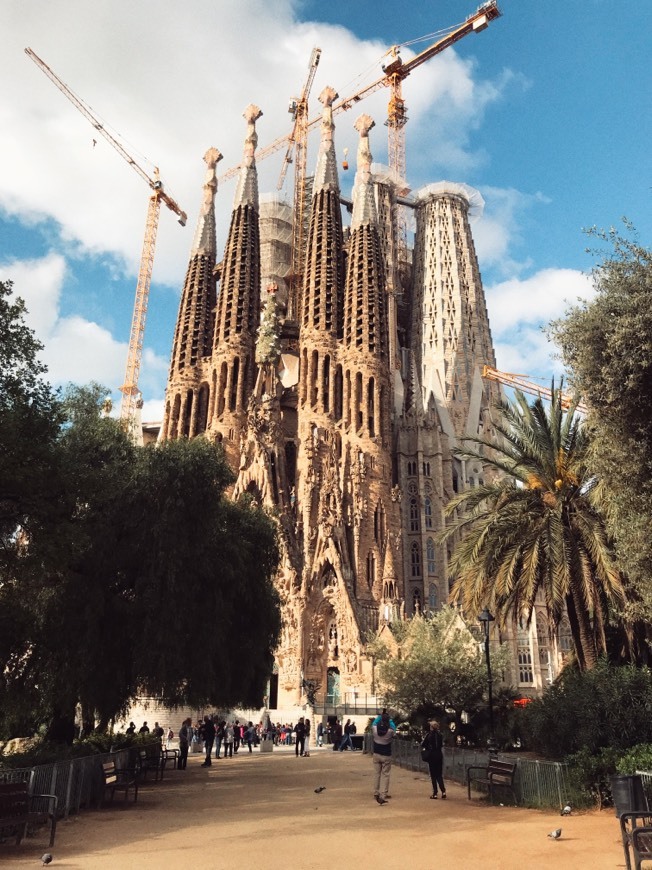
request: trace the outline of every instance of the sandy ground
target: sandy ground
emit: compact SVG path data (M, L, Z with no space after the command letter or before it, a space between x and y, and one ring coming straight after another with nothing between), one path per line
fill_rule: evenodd
M276 750L271 754L241 752L232 759L213 760L212 769L201 768L201 756L190 757L187 771L167 770L163 782L142 784L137 804L124 804L119 794L114 806L84 812L59 824L54 849L47 850L45 828L16 848L13 842L0 845L0 867L39 867L42 853L53 852L52 870L100 870L197 869L208 870L368 870L440 870L444 868L483 868L487 870L575 870L581 868L604 870L625 866L617 820L612 811L579 813L561 819L558 813L488 805L479 799L469 802L462 786L448 783L448 800L431 801L428 776L394 767L391 776L391 800L382 807L373 800L372 759L360 752L333 753L328 747L313 752L309 758L295 758L294 751ZM548 832L562 826L562 838L556 842L547 837ZM313 789L326 786L319 795Z

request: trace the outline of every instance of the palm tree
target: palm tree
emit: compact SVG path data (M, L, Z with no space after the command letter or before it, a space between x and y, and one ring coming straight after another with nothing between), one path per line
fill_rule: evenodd
M580 669L591 669L606 646L604 626L609 604L623 604L625 595L622 578L616 568L597 501L596 481L587 466L588 432L575 412L575 403L564 412L561 389L552 385L552 400L547 411L540 397L530 404L519 390L513 402L500 401L496 441L476 438L467 439L478 446L456 451L461 458L480 459L492 480L458 495L446 506L446 514L454 519L441 538L457 541L451 560L451 573L454 579L453 596L466 612L477 613L485 606L495 611L501 624L515 616L529 624L537 595L543 593L551 630L555 630L567 612Z

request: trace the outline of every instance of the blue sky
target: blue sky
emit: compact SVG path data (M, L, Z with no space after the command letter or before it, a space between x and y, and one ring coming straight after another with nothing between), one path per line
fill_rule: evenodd
M222 172L239 162L245 128L241 112L252 101L265 112L258 125L261 147L289 131L288 99L300 90L314 45L323 51L312 93L313 115L318 113L317 94L329 83L344 97L380 75L380 57L391 44L407 42L462 22L476 7L475 0L438 0L401 6L388 0L317 3L312 0L189 0L185 4L148 0L3 0L0 10L4 49L0 58L0 278L11 278L30 308L30 322L45 345L44 355L53 383L99 381L114 389L122 383L148 196L147 185L103 139L96 142L90 124L23 53L28 45L94 110L149 172L155 162L168 189L190 216L183 230L168 211L162 210L141 373L145 420L160 418L172 333L201 194L206 149L213 145L223 152ZM652 28L652 4L647 0L501 0L502 17L481 34L469 36L411 74L403 86L410 119L406 129L408 180L413 188L443 179L477 187L486 202L484 215L473 226L500 369L548 378L556 368L540 325L563 313L567 301L591 294L585 227L618 225L623 215L634 223L644 244L652 243L652 68L649 45ZM377 122L370 141L376 161L386 163L385 90L362 104ZM232 180L221 185L217 197L220 248L224 245L234 188ZM337 116L336 148L355 151L354 114ZM260 164L261 190L274 190L283 151ZM404 58L428 45L427 40L401 52ZM316 150L312 142L307 165L314 165ZM341 177L346 190L354 175Z

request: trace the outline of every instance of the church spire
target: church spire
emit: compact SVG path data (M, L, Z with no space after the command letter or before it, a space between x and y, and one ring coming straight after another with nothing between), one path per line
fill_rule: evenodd
M351 232L363 224L377 224L377 215L371 173L372 156L369 144L369 132L376 124L369 115L362 114L356 121L354 125L360 136L357 154L357 168L353 198L353 212L351 224Z
M199 254L203 254L215 257L216 253L216 228L214 203L217 190L216 166L223 156L216 148L212 147L205 153L203 160L208 164L203 189L203 198L191 251L191 257Z
M170 367L162 432L163 439L194 435L206 428L207 420L206 397L199 386L204 376L204 368L212 351L213 324L212 319L216 301L215 263L216 259L216 236L214 202L217 186L215 167L223 155L215 148L209 148L204 157L207 169L203 190L203 197L190 256L176 324Z
M245 110L243 116L247 122L247 132L244 145L244 154L234 200L234 210L240 206L250 205L258 212L258 185L255 158L255 150L257 146L258 138L255 123L263 114L260 108L251 103Z
M313 195L322 189L339 190L339 185L333 135L335 127L333 120L332 104L338 97L337 93L332 87L328 86L323 89L318 98L324 107L322 114L321 129L321 137L319 153L313 184Z

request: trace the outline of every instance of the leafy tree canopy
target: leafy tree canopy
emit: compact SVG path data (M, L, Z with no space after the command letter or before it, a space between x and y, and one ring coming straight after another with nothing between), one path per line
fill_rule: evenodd
M49 722L52 737L63 737L79 703L87 719L105 724L124 709L137 693L154 694L174 703L254 706L262 701L280 628L279 601L272 581L279 561L275 525L264 513L246 500L235 505L225 494L233 478L220 447L203 439L171 441L159 447L136 448L118 422L101 413L106 390L97 385L71 389L59 400L41 380L36 355L40 346L21 325L24 308L7 300L10 288L5 285L0 300L0 328L16 345L8 356L13 403L0 402L0 508L2 512L2 545L0 567L0 731L9 736ZM22 478L12 464L18 456L26 469Z
M626 223L626 235L613 228L607 232L592 230L591 235L606 246L594 253L600 258L593 272L595 299L572 306L563 318L551 324L551 332L575 386L589 405L589 421L592 431L591 464L601 481L608 528L615 539L618 559L636 593L630 600L625 615L630 622L652 622L652 536L649 529L652 516L652 251L640 245L631 226Z
M378 663L379 680L388 704L408 714L424 710L427 714L452 710L458 720L463 711L471 712L479 707L487 684L487 673L481 646L455 609L447 608L426 616L417 616L400 626L391 641L383 643L382 636L372 641L373 653ZM492 652L492 662L498 674L506 665L507 649L502 648Z

